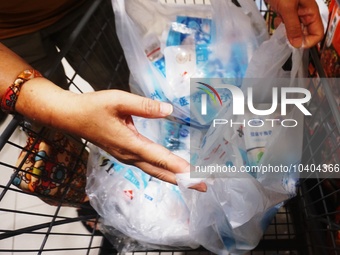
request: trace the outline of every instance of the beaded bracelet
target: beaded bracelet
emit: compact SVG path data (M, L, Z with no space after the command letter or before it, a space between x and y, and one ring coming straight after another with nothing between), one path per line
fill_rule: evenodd
M13 84L8 88L2 98L0 107L2 111L6 113L13 114L15 113L15 105L17 101L21 88L25 82L34 78L38 77L42 77L42 76L39 71L32 69L28 69L30 70L25 70L21 73L18 76L15 80Z

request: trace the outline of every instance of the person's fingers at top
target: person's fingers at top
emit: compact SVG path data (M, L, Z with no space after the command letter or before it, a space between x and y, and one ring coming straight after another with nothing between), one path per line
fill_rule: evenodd
M169 183L177 185L176 176L174 173L169 171L162 168L157 167L151 164L144 162L136 162L135 165L136 166L143 170L143 171L156 178ZM190 187L189 188L189 189L193 189L202 192L206 192L207 190L207 186L204 182L200 182L200 183L194 185Z
M301 22L298 16L298 7L295 1L280 1L276 8L281 17L286 28L287 37L289 41L292 46L298 48L302 46L303 42L303 35L302 31Z
M147 138L141 135L139 135L137 140L133 142L133 149L141 160L146 162L152 165L169 171L173 173L181 173L190 171L190 164L184 159L176 155L166 148L159 144L153 142Z
M142 170L146 173L160 180L173 184L177 185L176 178L176 177L174 173L169 171L162 168L160 168L149 163L141 161L142 162L135 162L135 164L133 164Z
M324 30L322 21L321 17L319 13L319 9L316 3L314 2L307 2L310 4L308 7L299 9L298 13L300 17L300 19L304 27L304 32L305 30L304 36L303 47L308 48L309 48L315 45L322 40L322 39L324 35Z
M144 97L136 95L130 93L122 92L116 100L116 109L122 113L132 115L149 118L165 117L171 114L173 110L173 108L171 104L154 100Z

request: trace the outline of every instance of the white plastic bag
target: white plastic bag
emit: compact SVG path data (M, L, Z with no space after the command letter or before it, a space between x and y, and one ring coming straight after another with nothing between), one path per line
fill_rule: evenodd
M91 204L101 217L101 224L107 229L111 227L142 244L147 248L181 247L194 248L198 246L190 237L188 226L189 216L189 212L182 198L177 186L166 183L150 177L138 168L123 164L118 161L98 148L91 148L89 162L89 169L87 191ZM126 251L129 247L121 247ZM115 234L108 232L108 235Z
M91 204L101 217L101 229L108 239L121 251L161 249L197 248L198 244L191 239L188 228L189 212L187 207L177 186L153 178L136 167L123 164L96 146L91 146L88 164L88 174L86 190ZM202 136L201 132L185 125L164 119L146 119L134 117L135 126L139 132L148 138L162 145L178 155L189 160L189 150L190 136L194 136L197 143L198 150Z
M267 102L271 94L265 93L272 84L268 83L242 83L244 76L252 78L265 77L268 67L274 67L273 73L268 74L269 81L279 78L295 78L301 74L302 55L300 51L292 51L284 38L284 31L276 34L256 51L259 41L266 37L261 28L261 20L253 17L256 13L249 1L243 0L243 9L233 6L230 1L214 0L212 6L164 6L157 1L127 0L113 0L117 29L135 83L147 97L164 101L169 100L175 105L177 117L186 122L203 126L207 125L215 118L241 120L232 116L230 105L223 101L224 109L214 111L206 118L201 118L201 114L187 104L197 93L188 90L188 79L194 77L204 77L204 73L209 73L209 78L240 78L238 85L243 89L256 85L261 97L254 95L260 103ZM200 245L217 254L243 254L256 246L261 238L263 233L279 207L288 199L294 195L298 174L290 172L271 174L264 172L233 172L223 173L224 178L217 174L199 175L207 184L208 190L205 194L189 189L190 185L201 180L184 175L178 175L179 188L153 179L138 169L122 164L110 156L99 150L91 150L87 190L91 203L100 215L107 235L120 233L133 239L143 248L196 247ZM244 166L259 165L269 166L296 165L301 158L303 117L297 108L292 108L286 117L297 120L299 125L293 129L276 126L269 130L255 131L266 134L266 138L260 141L261 150L257 150L254 157L247 152L249 141L245 139L243 125L227 129L222 126L216 128L210 127L202 142L198 131L196 144L190 144L186 138L177 139L181 129L177 124L164 123L160 126L157 120L135 120L136 127L152 140L161 144L179 154L197 165L222 165L239 169ZM293 70L281 72L281 68L292 53ZM211 31L208 43L197 46L195 36L203 36L202 42L206 37L206 31ZM284 58L274 59L273 53L283 54ZM170 63L180 62L165 69L166 59ZM248 112L245 121L251 121L254 117ZM264 60L271 64L266 66ZM221 96L225 91L219 90ZM174 75L177 72L184 75ZM107 166L113 166L108 171ZM249 68L246 72L249 60Z
M132 91L142 91L145 96L162 101L170 101L174 106L174 116L193 125L205 126L210 124L213 117L218 113L218 109L213 108L209 115L202 116L199 112L198 105L190 105L191 100L201 94L201 90L194 88L190 88L190 77L225 78L232 77L242 79L253 52L267 36L265 23L259 12L255 12L256 6L253 1L245 0L242 7L237 7L229 0L213 0L211 5L177 5L163 4L158 1L148 0L112 0L116 19L117 33L121 43L134 81ZM223 96L228 90L219 90L222 100L229 100L228 96Z
M248 66L245 76L245 81L242 85L242 89L245 93L249 87L253 87L253 97L258 102L263 103L267 103L271 102L272 96L272 87L297 86L294 79L299 78L307 77L306 71L303 67L307 65L306 59L303 51L292 47L287 40L285 26L281 23L275 31L275 32L270 39L262 43L255 51ZM299 84L300 87L306 87L303 84ZM291 79L291 82L287 83L287 79Z
M265 145L265 151L259 163L265 172L243 172L242 167L246 166L247 155L243 147L238 147L241 143L235 140L241 139L236 131L233 137L226 137L225 127L218 128L214 133L210 130L205 138L212 146L207 149L203 145L201 157L197 161L195 166L200 166L200 172L191 173L191 177L196 176L198 182L203 180L207 185L207 193L200 193L187 188L195 182L195 177L188 182L189 175L178 175L177 181L190 212L190 219L189 230L193 239L211 252L218 254L243 254L256 247L268 225L272 220L278 208L287 200L294 196L299 175L298 172L294 172L294 166L300 162L302 149L302 130L303 116L296 107L287 117L296 119L301 125L292 129L288 128L276 127ZM209 171L203 166L216 166L217 164L238 170L238 172L226 171ZM271 173L263 168L273 166L278 172ZM274 166L284 166L284 168L278 168ZM290 167L290 172L285 172Z
M295 195L299 172L293 167L300 163L302 152L303 124L303 114L297 107L289 109L288 115L282 117L277 111L270 116L258 116L246 111L244 116L233 116L231 109L226 109L216 117L221 120L218 125L211 126L203 140L201 149L190 176L186 174L178 175L179 186L190 212L190 219L189 230L194 240L210 251L217 254L243 254L256 247L268 225L273 218L277 210L287 200ZM288 77L283 84L290 86L296 84L292 81L302 73L302 51L290 48L286 41L280 44L276 43L278 37L282 39L285 35L283 30L278 30L274 36L262 46L271 50L263 51L261 60L269 60L276 48L284 57L280 59L275 59L275 68L280 69L292 53L293 65L292 70L284 72L273 70L274 75L270 74L268 78L276 85L275 79ZM187 188L193 184L202 180L207 183L208 191L204 193L196 192ZM296 127L285 127L280 124L282 118L296 120ZM260 62L257 66L253 65L253 73L257 74L266 70L265 63ZM263 94L266 89L267 83L255 83ZM258 101L267 103L268 97L261 97ZM267 125L265 119L278 119ZM298 82L298 86L304 86L304 82ZM257 110L261 106L267 109L265 105L257 105Z

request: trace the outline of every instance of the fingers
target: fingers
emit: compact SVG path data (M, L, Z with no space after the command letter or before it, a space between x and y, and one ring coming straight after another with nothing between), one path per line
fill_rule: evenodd
M167 182L177 185L176 176L175 174L171 172L145 162L139 162L134 165L136 166L143 170L143 171L156 178L164 181ZM194 185L188 188L193 189L202 192L206 192L207 190L207 186L204 182L200 182L200 183Z
M166 170L174 174L178 173L189 172L190 170L190 165L187 161L180 157L172 153L172 152L160 145L147 140L147 138L142 139L144 140L140 144L138 150L138 156L150 164Z
M190 187L189 188L189 189L193 189L201 192L205 192L207 191L207 187L206 183L202 182L199 183L194 185Z
M287 38L292 46L298 48L300 47L309 48L315 45L322 40L323 34L323 26L317 3L312 0L286 1L279 1L273 1L276 3L275 8L282 18L286 28Z
M177 184L175 174L189 172L191 168L189 163L187 161L176 155L162 146L157 144L150 141L146 138L142 138L144 143L142 147L139 151L139 157L143 158L143 162L138 162L134 164L153 177L154 177L173 184ZM200 183L189 188L199 191L204 192L208 189L205 183Z
M304 36L303 47L308 48L309 48L315 45L322 40L324 34L324 30L322 21L317 4L314 2L312 2L310 7L308 8L300 9L298 12L301 21L304 26L303 31Z
M141 169L146 173L156 178L166 182L171 183L176 185L177 183L175 174L172 172L156 166L155 165L142 161L144 162L136 162L134 165Z
M148 118L154 118L165 117L171 114L173 109L172 105L168 103L156 101L148 98L143 97L129 93L118 91L119 96L117 98L117 109L122 113Z
M134 126L128 127L128 126L120 128L120 132L116 137L115 141L118 145L118 148L125 148L124 150L118 149L115 147L108 148L108 152L122 162L135 165L150 175L156 178L176 185L176 174L188 172L190 171L190 164L182 158L174 154L169 150L162 146L152 141L138 133ZM206 191L206 187L204 183L191 188L200 191ZM119 144L117 140L123 140L123 142Z
M303 42L303 35L301 27L301 24L297 18L295 19L283 17L283 18L286 28L287 37L291 45L296 48L300 48L302 46Z
M298 8L297 4L292 1L281 1L279 6L277 6L278 10L277 10L279 13L285 25L286 29L287 37L289 41L292 46L298 48L302 46L303 42L303 35L302 31L301 24L298 14Z
M272 7L275 12L281 17L284 24L286 28L287 38L292 46L298 48L300 47L309 48L315 45L322 40L323 35L324 31L321 17L317 3L313 0L266 0Z

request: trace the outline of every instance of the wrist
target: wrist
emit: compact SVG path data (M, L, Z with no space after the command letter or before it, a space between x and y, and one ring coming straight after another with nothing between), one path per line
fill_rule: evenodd
M42 75L37 70L31 69L27 69L22 72L15 78L13 83L7 88L1 98L1 110L5 112L6 113L15 114L16 110L15 111L15 106L21 91L21 89L25 84L26 82L30 80L38 77L42 77Z
M25 86L22 87L20 94L16 103L16 112L33 121L38 122L44 125L54 127L58 129L63 129L65 125L62 120L62 116L68 114L72 114L71 112L76 108L73 104L74 100L73 99L76 95L75 93L62 89L43 77L30 80L26 82Z

